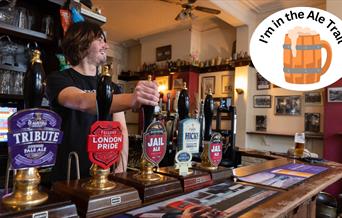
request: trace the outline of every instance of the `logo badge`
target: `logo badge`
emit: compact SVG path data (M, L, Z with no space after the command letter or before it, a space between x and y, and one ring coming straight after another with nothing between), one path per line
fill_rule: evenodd
M32 167L42 167L54 165L55 163L57 148L57 144L61 143L64 134L60 131L61 123L61 119L58 114L52 111L44 109L28 109L17 112L8 119L8 124L9 128L8 137L9 152L11 157L11 169L20 169Z
M91 162L103 168L104 170L108 168L119 160L120 155L123 145L123 137L121 129L121 126L119 122L111 121L96 121L91 127L91 133L88 137L88 156Z
M143 154L145 158L147 160L155 165L158 165L163 158L165 154L166 150L167 137L166 130L164 126L161 122L157 121L152 123L151 123L146 130L143 137Z
M174 168L179 170L179 175L185 176L188 175L189 171L188 169L192 166L191 159L192 161L192 154L187 150L181 150L176 153L175 158L176 163Z
M323 88L335 82L341 78L340 68L341 68L340 59L342 52L342 24L341 19L326 11L310 7L295 7L282 10L271 15L261 22L255 30L250 41L250 50L253 63L257 71L267 80L276 85L290 90L301 91L308 91Z
M221 134L217 133L213 133L212 137L211 138L208 152L210 153L208 155L210 163L214 166L217 167L220 163L222 159L222 145Z
M181 150L187 150L192 153L198 153L199 151L200 137L200 124L198 120L194 119L185 119L181 121L180 120L179 124L178 145Z

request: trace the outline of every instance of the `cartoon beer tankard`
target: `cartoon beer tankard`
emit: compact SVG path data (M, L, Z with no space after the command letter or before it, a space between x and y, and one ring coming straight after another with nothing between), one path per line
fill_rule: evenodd
M332 51L331 47L327 41L320 39L320 35L314 31L310 30L309 28L295 27L286 34L283 47L283 57L284 69L283 69L286 82L290 83L299 84L309 84L316 83L320 81L320 77L327 71L331 63L332 57ZM326 49L327 53L327 58L322 68L322 58L321 49L322 47Z

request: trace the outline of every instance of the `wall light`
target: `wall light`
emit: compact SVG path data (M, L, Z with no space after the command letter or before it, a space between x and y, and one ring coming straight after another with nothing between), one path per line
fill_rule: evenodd
M241 88L236 88L235 91L239 94L243 94L244 92L245 91Z
M158 86L158 91L161 92L165 92L167 89L165 85L163 84Z
M245 92L243 91L247 89L247 81L245 77L245 75L241 74L236 74L235 79L235 90L237 94L242 94Z

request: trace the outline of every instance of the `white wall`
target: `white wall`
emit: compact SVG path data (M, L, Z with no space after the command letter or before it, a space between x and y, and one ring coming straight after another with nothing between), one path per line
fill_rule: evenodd
M127 49L127 70L135 71L139 71L142 70L141 67L142 66L141 59L141 46L140 44L138 45L132 46L128 48Z
M196 57L194 58L198 60L200 59L201 47L201 42L202 40L201 36L201 32L193 28L192 27L191 36L191 43L190 50L191 48L190 54Z
M127 67L127 49L114 42L109 39L108 42L109 48L107 51L107 61L112 63L112 67L111 72L113 81L115 82L117 81L117 77L121 72L121 71L126 69Z
M267 132L274 133L294 135L295 132L304 132L304 113L320 113L321 126L319 127L322 133L324 116L323 111L323 105L316 106L304 105L304 92L292 91L280 88L272 88L265 90L257 90L256 85L256 69L245 66L247 67L237 67L235 71L235 88L242 88L245 92L239 95L235 92L234 101L235 105L237 108L237 137L236 146L241 147L278 152L286 152L289 148L293 146L294 137L288 137L265 135L260 135L246 134L246 132L255 132L255 115L267 115ZM301 114L298 116L289 116L275 115L275 96L288 96L291 95L301 95ZM253 99L254 95L271 95L272 101L271 108L253 108ZM306 148L322 157L323 147L323 140L309 139L306 144Z
M225 25L225 27L216 28L209 30L201 32L201 44L200 49L201 47L200 56L200 60L207 60L218 57L219 56L223 58L228 58L231 56L233 43L236 39L236 30L233 26Z
M249 30L248 26L244 25L245 26L240 26L236 28L236 38L238 39L236 43L236 52L239 53L241 51L246 52L246 50L249 54Z
M158 34L142 38L140 41L141 43L141 63L150 64L156 62L156 48L161 46L172 45L172 60L182 59L183 60L189 60L191 41L191 33L188 28L184 29L165 32Z

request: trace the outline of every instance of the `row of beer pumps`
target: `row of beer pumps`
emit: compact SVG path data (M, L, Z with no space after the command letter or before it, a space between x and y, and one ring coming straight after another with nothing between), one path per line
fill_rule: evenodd
M223 159L221 163L222 166L231 167L235 167L239 164L239 160L236 154L235 144L236 132L236 108L231 105L231 98L221 99L220 104L215 108L214 102L211 88L207 94L204 100L202 99L199 106L199 113L197 113L192 117L198 120L200 124L200 132L199 137L200 139L198 152L193 152L193 159L200 162L201 160L200 156L203 151L204 147L203 141L209 141L213 131L212 128L212 123L215 113L216 117L215 121L216 123L216 127L215 132L220 133L224 139L223 148ZM173 105L178 107L173 109L174 113L171 113L171 97L170 93L167 94L166 107L166 111L162 112L163 105L161 97L160 102L158 107L155 111L155 119L162 121L166 127L167 133L167 155L161 163L161 166L168 166L173 164L175 155L179 147L182 143L182 140L179 141L178 133L179 121L190 118L189 110L190 100L187 90L186 84L184 81L183 88L174 100L178 103ZM225 114L230 119L230 128L226 129L222 128L222 114ZM175 142L174 138L178 138Z
M109 114L113 93L111 81L111 76L108 72L108 67L104 67L99 79L96 95L98 119L91 127L87 147L89 160L93 163L90 169L91 179L86 179L57 182L52 187L53 194L40 191L39 186L40 177L37 168L54 165L58 146L64 134L60 131L61 123L61 118L52 111L40 108L43 94L45 75L40 58L40 52L36 50L25 78L24 88L25 109L16 113L9 118L9 145L10 169L18 171L14 177L14 183L12 192L2 197L2 203L5 209L0 208L0 215L13 215L21 213L43 210L47 213L72 216L76 213L81 216L100 216L113 214L137 207L144 203L204 187L209 185L227 180L231 175L230 169L220 166L222 158L223 145L221 132L211 132L214 105L212 96L209 92L201 106L201 114L199 119L189 118L189 96L185 85L179 96L178 103L178 116L172 117L170 113L170 102L168 106L167 118L164 122L154 118L154 106L143 106L144 124L141 163L140 170L115 174L110 172L111 166L120 160L120 156L123 144L123 138L120 123L110 120ZM158 167L170 147L175 151L173 164L165 167ZM22 142L19 135L35 134L35 140ZM114 142L113 146L102 147L97 142L107 140ZM200 154L201 162L196 164L192 163L192 155ZM175 129L178 125L177 143L175 147L173 138ZM64 202L58 204L52 201L51 195L61 196L57 201ZM51 134L55 137L40 138L37 135ZM71 201L76 204L77 212L73 206L65 206ZM230 109L221 107L223 112ZM231 122L236 123L234 118ZM223 131L223 135L227 133Z

